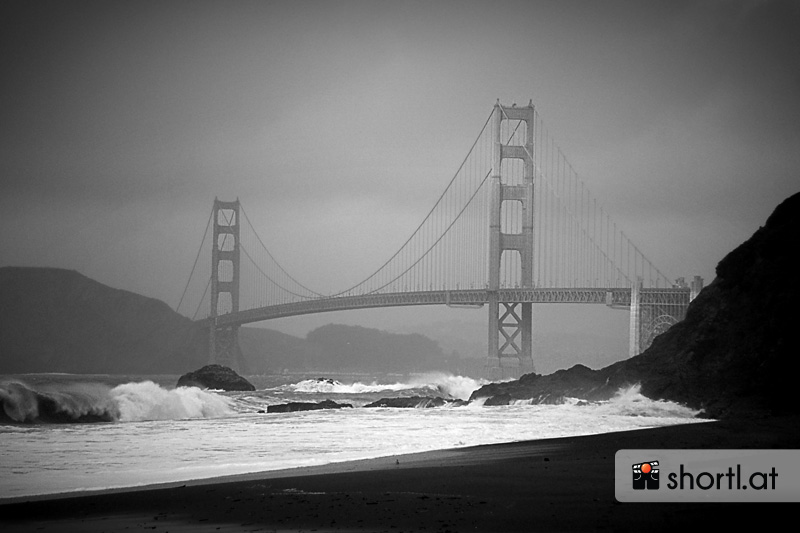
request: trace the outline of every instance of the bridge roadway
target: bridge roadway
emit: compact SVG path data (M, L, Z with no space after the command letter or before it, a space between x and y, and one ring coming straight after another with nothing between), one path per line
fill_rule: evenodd
M216 327L233 326L280 318L325 312L371 308L424 305L481 306L489 302L490 291L486 289L461 289L457 290L440 290L409 292L381 293L352 296L327 297L273 305L220 315L216 319ZM631 303L631 288L505 288L497 291L500 302L528 303L564 303L603 304L613 307L629 307ZM689 303L690 288L642 288L640 292L640 304L662 304Z

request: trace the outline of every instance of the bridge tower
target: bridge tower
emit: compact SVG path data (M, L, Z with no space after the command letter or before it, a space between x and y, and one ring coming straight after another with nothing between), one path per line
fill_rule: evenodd
M513 254L519 254L521 278L519 282L521 288L533 288L533 256L534 140L534 108L532 102L526 107L503 107L498 100L494 108L492 120L493 138L489 225L489 296L488 355L486 365L487 378L495 380L510 377L515 378L534 371L532 355L532 303L500 300L500 277L503 254L511 254L505 260L512 260ZM521 121L525 126L525 143L520 145L503 144L501 129L503 120L510 121ZM521 214L522 220L511 226L522 229L516 233L507 233L503 231L501 216L504 202L517 202L521 204L520 209L511 209L512 213ZM503 160L520 159L523 163L522 184L511 184L503 178Z
M239 312L240 262L240 204L238 198L231 202L221 201L215 198L213 212L212 269L211 280L209 346L209 363L221 364L237 370L241 355L238 339L238 325L217 326L217 317L222 314Z

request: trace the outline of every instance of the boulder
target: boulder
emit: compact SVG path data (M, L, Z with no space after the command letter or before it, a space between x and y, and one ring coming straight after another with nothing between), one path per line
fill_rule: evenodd
M426 397L415 396L411 397L382 398L363 407L369 408L382 407L405 408L425 408L440 407L445 405L460 406L469 403L461 400L454 400L444 399L440 397Z
M291 402L284 404L270 405L267 409L267 413L277 413L301 411L328 409L352 408L352 405L343 403L341 404L335 402L331 400L325 400L317 403L309 402Z
M254 391L255 387L247 380L228 367L216 364L211 364L203 367L195 371L182 375L177 382L177 387L188 387L192 386L201 388L222 390L227 391Z
M563 404L565 397L582 398L588 400L598 400L607 399L616 389L606 392L599 372L579 364L567 370L560 370L550 375L541 375L533 373L524 375L518 380L509 382L488 384L473 392L471 400L478 398L487 398L485 405L507 405L517 400L530 400L538 404Z

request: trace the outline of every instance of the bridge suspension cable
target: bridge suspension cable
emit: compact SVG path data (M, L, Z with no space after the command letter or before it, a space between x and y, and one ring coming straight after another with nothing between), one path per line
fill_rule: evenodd
M385 271L392 266L392 262L411 247L418 244L414 239L419 237L439 207L446 204L449 192L453 189L453 185L467 164L476 147L481 140L492 117L490 113L484 124L458 168L437 200L422 221L395 253L371 274L363 280L349 288L332 295L333 297L346 295L372 293L380 291L392 285L420 263L442 239L458 220L481 189L489 175L484 176L461 209L434 242L417 257L411 264L387 281L377 282L378 287L367 288L369 283L377 278ZM415 251L419 251L422 247L416 246ZM444 209L450 209L449 205Z
M266 246L247 215L243 205L240 204L240 208L248 225L261 248L267 255L269 259L278 269L283 276L304 290L307 294L301 294L284 286L264 272L252 256L247 252L244 244L242 244L242 248L245 252L247 256L262 275L270 282L290 294L301 298L324 297L326 296L313 290L304 285L291 276L275 258Z
M311 289L299 281L286 270L276 259L256 230L243 205L240 202L240 210L244 223L241 227L240 240L240 248L243 255L248 261L241 261L241 283L248 288L240 293L240 308L244 309L321 298L325 295Z
M175 309L178 313L187 294L188 289L191 282L197 266L201 253L204 249L204 245L213 216L213 209L209 214L209 215L202 239L190 273L178 303ZM210 284L210 277L209 282Z
M192 316L192 320L196 319L203 304L208 302L205 297L208 295L209 289L211 285L211 277L209 277L205 287L205 289Z
M481 182L462 209L436 241L415 261L407 268L395 277L383 285L369 292L372 293L378 292L395 282L417 265L421 261L426 258L431 251L435 248L448 233L449 231L468 207L479 192L491 174L491 170L486 174Z
M322 299L376 294L488 288L488 276L490 195L487 180L497 169L493 169L493 151L497 148L490 114L449 182L423 219L394 253L362 281L344 290L325 295L301 283L282 266L267 247L241 204L239 247L248 261L241 262L240 310ZM670 287L672 283L617 225L576 172L545 126L538 112L534 110L532 123L512 119L501 105L503 118L500 122L500 145L524 149L533 166L533 253L532 280L522 280L521 260L516 250L505 250L501 255L500 288L530 287L563 289L578 288L629 288L642 277L646 287ZM501 203L500 224L502 235L521 234L524 206L512 197ZM521 158L503 157L499 171L503 184L511 187L524 184L524 162ZM189 300L193 279L201 279L206 287L195 311L196 316L207 297L211 276L202 276L199 250L177 309ZM532 151L526 146L527 128L532 128ZM204 233L201 249L208 243L210 217ZM221 244L225 249L227 233Z
M654 264L616 225L574 169L545 127L538 110L534 110L534 152L530 153L524 143L514 138L511 144L521 145L534 164L535 171L534 188L534 285L538 287L630 287L640 276L648 287L668 287L673 284ZM503 286L512 286L517 283L518 275L513 268L505 265ZM512 184L521 180L521 170L512 164L505 173ZM510 208L505 214L503 225L509 227L512 234L514 214ZM503 110L505 127L510 129L514 123Z

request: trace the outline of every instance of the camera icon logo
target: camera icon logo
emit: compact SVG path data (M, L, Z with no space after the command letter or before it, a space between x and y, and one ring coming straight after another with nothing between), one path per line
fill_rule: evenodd
M634 490L655 490L659 489L659 462L655 460L632 465L632 484Z

